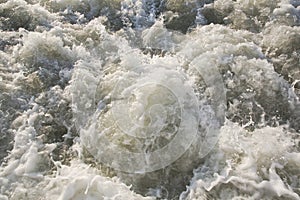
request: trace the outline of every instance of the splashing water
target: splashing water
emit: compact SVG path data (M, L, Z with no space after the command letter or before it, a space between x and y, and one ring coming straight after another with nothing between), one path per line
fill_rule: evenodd
M300 85L300 54L300 5L298 1L278 0L270 2L266 0L228 1L222 0L190 0L184 1L162 0L116 0L112 1L82 0L78 1L58 0L53 1L43 0L1 0L0 5L0 123L0 199L205 199L300 199Z

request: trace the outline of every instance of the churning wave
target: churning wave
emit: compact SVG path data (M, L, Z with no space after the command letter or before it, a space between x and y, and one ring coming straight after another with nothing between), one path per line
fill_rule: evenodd
M300 199L300 8L300 1L293 0L175 0L0 0L0 199L151 199Z

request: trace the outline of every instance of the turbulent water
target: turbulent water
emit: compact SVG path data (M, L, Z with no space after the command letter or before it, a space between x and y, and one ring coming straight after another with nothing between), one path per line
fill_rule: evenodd
M103 0L0 0L0 200L39 199L51 200L114 199L179 199L183 200L206 199L266 199L300 199L300 0Z

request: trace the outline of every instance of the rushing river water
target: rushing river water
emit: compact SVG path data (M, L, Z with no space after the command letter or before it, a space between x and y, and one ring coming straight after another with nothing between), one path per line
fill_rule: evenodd
M51 200L113 199L117 200L168 199L196 200L205 199L253 199L300 199L300 0L90 0L0 0L0 200L40 199Z

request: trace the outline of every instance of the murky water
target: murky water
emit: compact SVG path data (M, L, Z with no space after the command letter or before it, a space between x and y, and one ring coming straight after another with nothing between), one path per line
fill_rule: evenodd
M300 5L300 1L294 0L215 0L71 0L0 0L0 162L0 199L180 199L300 199Z

